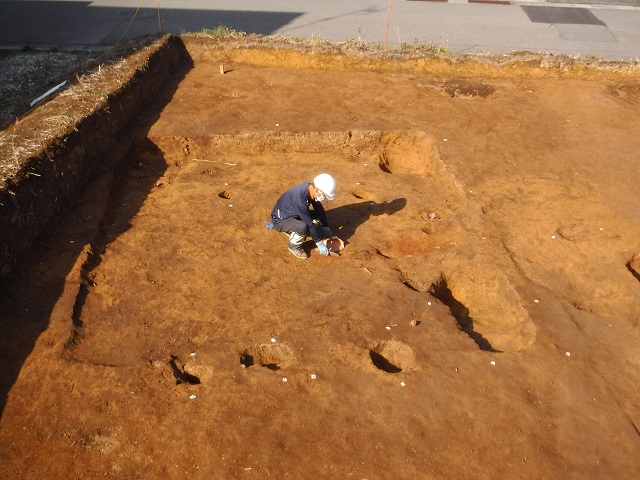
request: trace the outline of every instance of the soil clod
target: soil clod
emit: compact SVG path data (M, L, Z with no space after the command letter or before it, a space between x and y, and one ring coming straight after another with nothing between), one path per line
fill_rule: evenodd
M184 366L179 367L177 363L178 357L173 354L169 363L171 367L173 375L176 381L177 385L185 383L193 385L201 384L200 378L194 375L188 373L184 370Z

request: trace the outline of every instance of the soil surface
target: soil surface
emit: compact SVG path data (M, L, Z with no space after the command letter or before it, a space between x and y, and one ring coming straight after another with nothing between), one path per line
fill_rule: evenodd
M2 303L2 363L15 373L5 391L0 422L0 478L182 478L402 479L501 478L634 479L640 477L640 260L640 198L637 193L640 143L640 84L636 77L588 74L558 79L527 67L491 71L482 64L427 70L417 61L411 67L388 60L345 61L345 57L255 49L222 50L192 44L193 65L170 98L150 119L128 153L132 166L125 174L105 173L94 180L72 211L29 252ZM333 231L346 245L340 257L324 257L308 242L309 259L301 260L288 253L286 236L264 228L273 204L284 190L326 171L339 182L335 201L324 202Z

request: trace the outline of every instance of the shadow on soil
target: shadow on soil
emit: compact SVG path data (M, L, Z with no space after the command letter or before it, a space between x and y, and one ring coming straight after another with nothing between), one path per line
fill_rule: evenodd
M449 288L445 279L439 282L432 285L431 290L433 295L445 305L449 308L457 323L459 329L467 334L477 345L481 350L496 353L503 353L493 348L489 341L474 329L474 322L467 307L455 298L453 294Z
M369 201L345 205L333 209L327 208L327 217L334 234L338 236L345 242L354 234L358 227L374 216L389 215L393 215L405 207L407 202L405 198L398 198L390 202L377 203Z
M147 137L148 131L175 92L180 82L192 66L190 61L169 76L161 92L146 107L144 117L133 116L127 120L117 144L126 146L119 152L114 152L110 168L97 173L80 194L73 209L39 236L35 244L22 255L11 282L0 293L0 419L4 411L9 393L41 334L51 326L63 331L68 330L68 337L54 338L44 347L54 352L52 359L75 360L72 353L74 346L82 341L83 333L82 311L86 297L94 284L88 275L100 262L106 246L129 228L131 219L136 215L149 193L166 169L166 163L162 153ZM144 154L144 166L137 158ZM121 198L126 194L126 207Z

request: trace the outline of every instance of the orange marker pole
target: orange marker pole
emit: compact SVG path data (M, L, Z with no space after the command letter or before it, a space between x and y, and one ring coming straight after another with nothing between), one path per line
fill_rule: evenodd
M386 28L385 38L384 45L384 50L386 53L387 49L388 32L389 30L390 18L392 6L392 0L389 1L388 18Z
M158 19L159 33L162 33L162 28L160 14L159 0L156 0L156 4L157 8Z

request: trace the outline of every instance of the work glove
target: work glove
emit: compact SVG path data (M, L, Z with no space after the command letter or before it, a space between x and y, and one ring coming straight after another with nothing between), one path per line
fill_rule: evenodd
M323 238L332 238L333 236L331 229L327 226L326 227L322 227L322 234Z
M330 255L329 254L329 251L326 245L321 241L316 243L317 246L321 255L326 256Z

